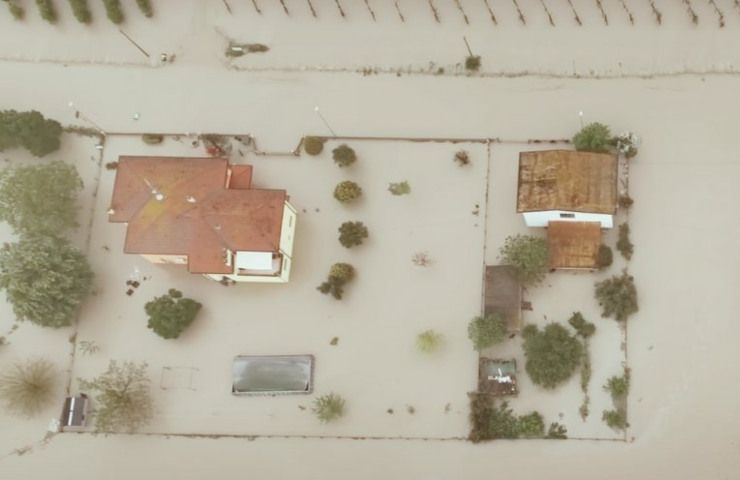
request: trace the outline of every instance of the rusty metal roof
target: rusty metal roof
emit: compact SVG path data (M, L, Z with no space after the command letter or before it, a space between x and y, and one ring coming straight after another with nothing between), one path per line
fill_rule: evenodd
M548 223L547 234L550 258L550 268L555 269L596 269L598 265L598 254L602 239L601 227L599 222L580 222L554 221Z
M109 218L110 222L127 222L128 226L124 251L128 253L171 255L188 255L188 270L194 273L230 273L233 268L226 266L226 249L233 251L278 251L284 204L287 197L285 190L268 190L245 188L251 180L251 171L243 168L235 171L238 189L229 188L226 183L231 165L223 158L158 157L120 156L118 164Z
M526 212L552 210L561 210L588 213L615 214L617 205L617 157L610 154L572 151L568 150L541 151L521 152L519 160L517 212Z

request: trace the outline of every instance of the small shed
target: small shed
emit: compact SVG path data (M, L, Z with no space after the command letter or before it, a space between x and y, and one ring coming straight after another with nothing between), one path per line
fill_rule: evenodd
M516 374L516 361L513 359L509 360L491 359L484 357L479 357L479 374L478 389L479 393L485 393L495 396L518 395L518 390Z
M547 235L551 269L593 270L598 268L598 254L602 239L600 223L596 222L557 222L549 222Z
M510 333L518 333L521 329L521 317L522 287L515 274L515 267L508 265L497 265L495 266L486 266L485 275L484 312L485 315L496 313L503 315Z
M614 215L617 209L617 199L618 160L615 155L604 153L583 152L570 150L548 150L540 151L520 152L519 162L517 198L517 212L523 215L526 225L530 227L546 227L550 221L587 221L600 223L602 228L612 228Z
M64 402L63 409L60 420L60 425L61 431L81 431L85 428L88 416L89 402L88 396L84 394L67 397Z
M268 394L311 393L313 385L313 373L314 357L310 355L243 355L235 357L232 366L232 391L233 395Z

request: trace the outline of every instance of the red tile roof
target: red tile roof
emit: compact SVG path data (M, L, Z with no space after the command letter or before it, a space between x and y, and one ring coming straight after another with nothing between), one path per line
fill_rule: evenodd
M188 255L188 270L194 273L231 273L233 269L225 264L225 251L278 251L284 206L287 196L284 190L251 189L251 166L231 166L222 158L149 157L120 156L109 217L110 222L128 222L124 252L129 253L171 255ZM225 185L231 168L231 185Z

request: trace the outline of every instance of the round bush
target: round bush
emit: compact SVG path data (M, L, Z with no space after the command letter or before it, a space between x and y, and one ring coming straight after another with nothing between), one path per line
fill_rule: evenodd
M602 153L608 152L612 137L608 127L600 123L591 123L582 128L572 139L573 143L577 151L584 151Z
M570 378L580 364L583 358L583 345L576 337L570 334L561 324L550 323L541 332L535 325L529 325L523 330L522 335L524 339L523 347L526 358L525 369L534 383L549 389L553 389Z
M319 137L309 136L305 136L303 143L304 149L307 154L314 156L319 155L323 150L325 140Z
M319 397L315 399L312 410L319 420L323 423L330 422L339 418L344 415L345 400L340 396L334 393L330 393L330 394Z
M349 248L363 244L364 239L368 237L368 228L361 222L344 222L339 228L340 235L339 237L339 241L344 247Z
M507 236L504 246L500 249L500 255L502 264L514 266L517 278L522 284L534 286L541 283L549 269L549 251L547 242L544 238L528 235Z
M343 283L346 283L350 281L354 278L355 271L353 266L347 263L336 263L331 266L329 276L330 278Z
M475 349L479 351L483 349L494 345L503 341L507 333L506 325L503 316L499 314L489 314L482 317L480 316L473 318L468 325L468 335L473 344Z
M613 253L610 247L606 245L602 244L599 248L597 256L597 265L599 269L603 269L608 267L612 264L613 260Z
M362 193L362 190L357 183L350 181L345 181L341 182L335 187L334 194L335 199L343 203L348 203L353 201L360 197Z
M332 154L333 158L336 164L341 167L349 166L355 162L357 158L354 150L346 144L343 144L333 149Z
M150 328L161 337L167 339L177 338L194 320L202 305L194 300L187 298L183 298L182 293L175 289L170 289L168 294L156 298L145 305L145 311L149 317L148 326Z

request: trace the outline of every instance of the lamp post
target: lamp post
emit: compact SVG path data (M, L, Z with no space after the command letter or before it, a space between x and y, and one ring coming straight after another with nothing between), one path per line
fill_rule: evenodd
M325 125L335 138L336 137L338 136L321 113L319 107L315 105L314 110Z

